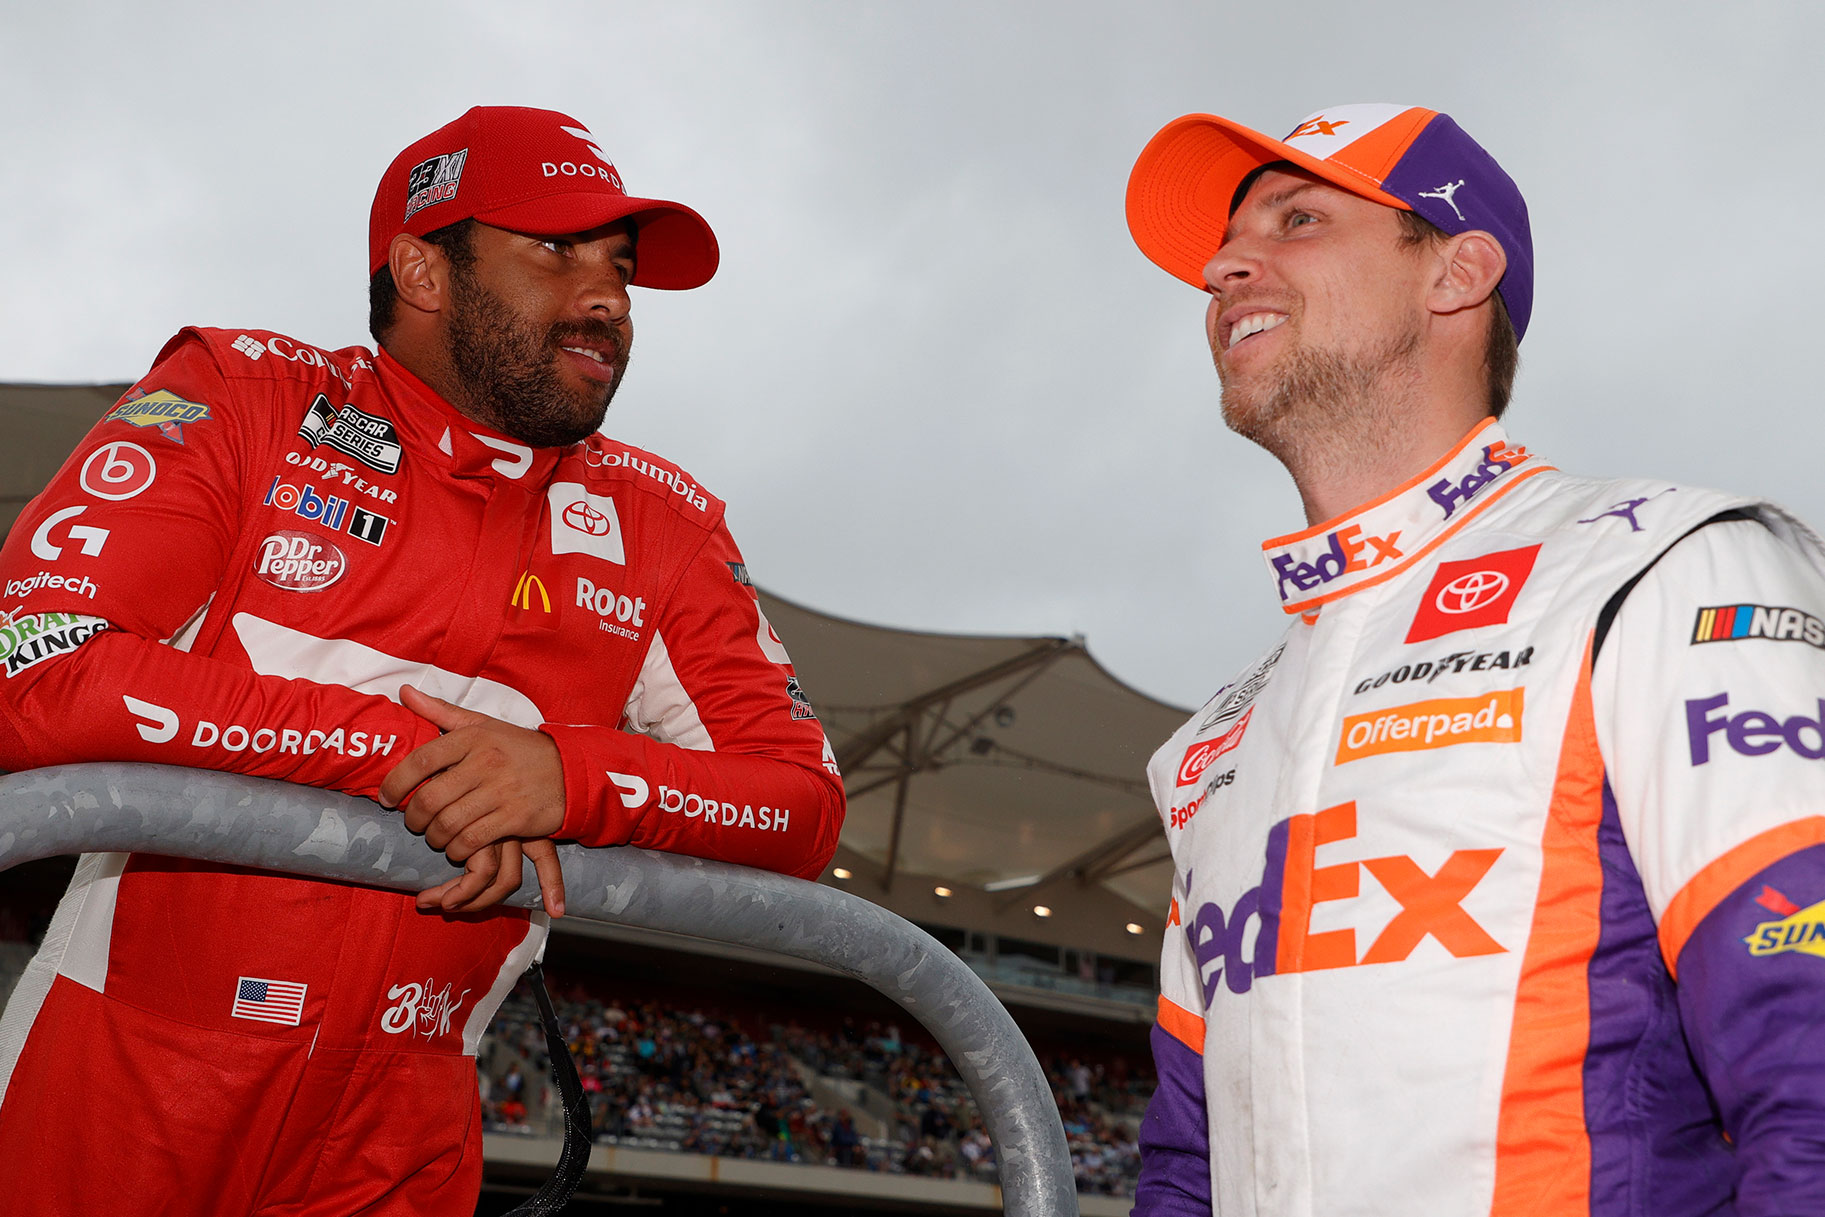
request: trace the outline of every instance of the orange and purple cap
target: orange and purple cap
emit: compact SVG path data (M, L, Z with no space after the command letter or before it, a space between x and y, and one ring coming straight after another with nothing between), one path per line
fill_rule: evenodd
M583 232L620 219L632 219L638 229L638 255L633 283L657 289L690 289L708 282L719 264L718 244L707 222L692 209L676 202L629 196L617 170L592 134L574 118L555 111L515 107L476 107L409 146L395 158L380 181L370 215L370 275L386 263L392 239L401 232L418 236L470 217L500 228L543 236Z
M1449 235L1478 229L1494 236L1507 255L1507 268L1498 288L1517 335L1524 335L1533 307L1533 252L1527 206L1517 186L1495 160L1447 115L1429 109L1386 104L1357 104L1324 109L1303 119L1284 139L1275 140L1219 116L1193 113L1171 121L1151 139L1136 162L1128 184L1126 210L1130 231L1143 254L1174 276L1203 289L1203 269L1222 243L1239 188L1250 173L1268 164L1287 161L1361 197L1397 209L1414 211Z

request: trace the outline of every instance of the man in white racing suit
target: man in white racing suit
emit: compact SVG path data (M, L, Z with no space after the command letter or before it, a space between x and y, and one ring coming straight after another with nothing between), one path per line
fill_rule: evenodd
M1357 104L1314 113L1279 141L1209 114L1176 119L1150 141L1129 180L1128 223L1143 253L1211 296L1206 323L1229 426L1280 458L1298 484L1310 527L1264 544L1271 581L1291 621L1282 641L1225 687L1160 749L1148 770L1176 866L1154 1043L1161 1084L1144 1123L1137 1214L1301 1215L1386 1214L1790 1215L1825 1211L1825 554L1811 531L1767 503L1658 481L1573 478L1508 439L1500 425L1532 303L1532 246L1525 205L1512 179L1446 115L1420 108Z

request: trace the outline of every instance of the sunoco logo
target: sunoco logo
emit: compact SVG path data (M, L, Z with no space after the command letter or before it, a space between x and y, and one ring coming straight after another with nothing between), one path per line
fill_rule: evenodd
M326 539L301 531L283 530L269 536L263 541L255 572L268 583L287 590L310 592L322 590L338 581L346 571L346 558L337 546Z

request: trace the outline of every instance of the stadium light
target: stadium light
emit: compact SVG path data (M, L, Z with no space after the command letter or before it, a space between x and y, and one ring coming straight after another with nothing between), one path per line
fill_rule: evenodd
M1036 916L1043 918L1050 917L1053 911L1049 906L1041 905L1035 905L1032 910Z
M846 868L836 867L832 873L834 878L841 881L849 880L852 876L852 872Z

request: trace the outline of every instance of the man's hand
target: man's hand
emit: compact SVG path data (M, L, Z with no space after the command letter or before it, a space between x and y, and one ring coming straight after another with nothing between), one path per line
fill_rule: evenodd
M446 734L410 752L382 781L379 791L381 804L392 807L411 796L405 808L405 825L454 862L466 863L466 874L424 894L441 893L446 909L451 895L469 909L496 901L518 887L520 842L514 842L512 865L507 867L505 843L520 838L539 872L548 912L561 913L561 877L548 838L564 822L563 772L555 743L546 735L470 711L404 685L400 704L442 729ZM479 851L503 842L488 858L476 860ZM555 881L558 908L551 901Z
M544 909L552 918L564 915L564 882L553 842L546 839L507 839L479 849L467 858L464 874L418 894L417 908L452 913L475 912L498 903L518 889L522 875L522 856L533 861L537 874Z

